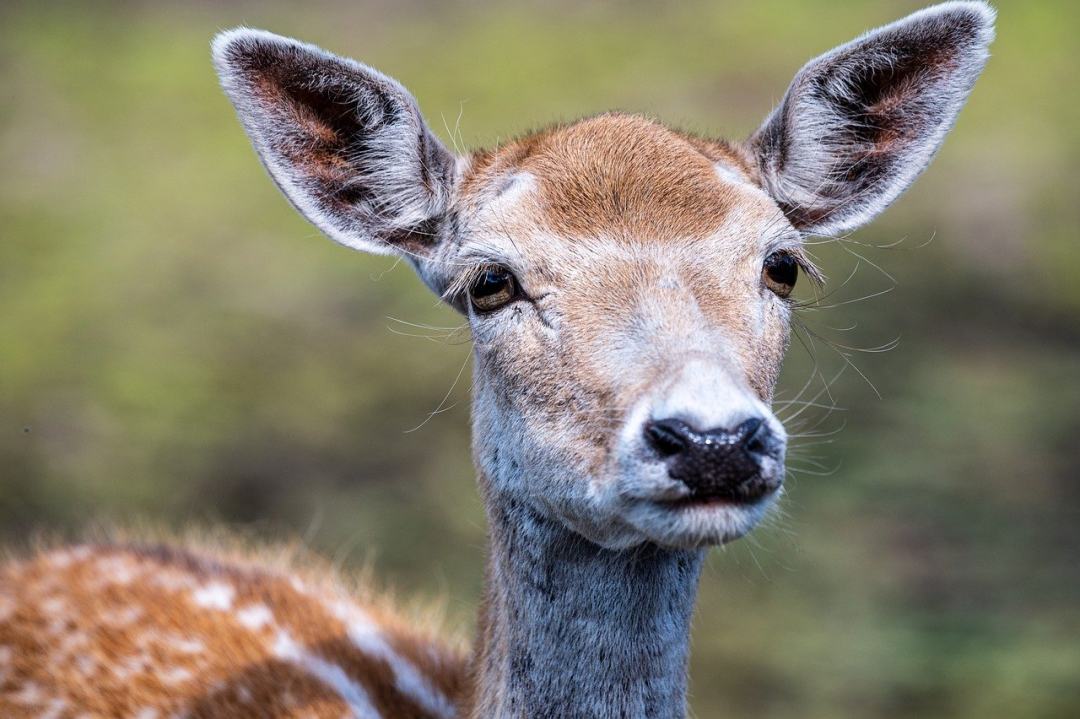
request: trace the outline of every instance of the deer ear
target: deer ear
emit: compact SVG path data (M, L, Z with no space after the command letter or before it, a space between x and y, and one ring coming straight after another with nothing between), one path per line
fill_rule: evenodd
M994 10L984 2L949 2L929 8L866 34L813 60L801 69L781 102L750 140L765 187L797 228L810 233L831 234L851 230L871 220L902 193L931 160L957 116L986 61L993 36Z
M402 253L423 257L432 249L452 199L456 160L429 131L414 99L398 82L358 62L332 55L316 47L261 31L240 28L219 34L213 42L213 60L224 87L265 167L287 197L305 217L340 244L375 253Z

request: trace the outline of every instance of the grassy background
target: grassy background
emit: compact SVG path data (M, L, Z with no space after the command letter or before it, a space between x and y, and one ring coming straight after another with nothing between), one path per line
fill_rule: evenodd
M919 6L897 0L712 2L671 3L471 3L191 4L5 4L0 18L0 542L18 543L35 530L76 534L88 521L223 524L260 537L299 536L345 567L368 561L404 593L449 596L453 619L469 624L480 583L484 528L467 449L467 381L452 388L448 409L424 423L469 357L467 336L419 333L396 320L454 327L461 319L435 304L405 267L335 247L294 214L264 175L216 82L207 55L214 31L242 23L297 36L376 65L413 89L436 132L477 148L541 123L613 108L645 112L689 129L741 138L754 129L805 59ZM1080 204L1074 174L1080 159L1080 103L1074 91L1080 4L1010 0L999 4L999 35L989 67L932 169L879 221L847 242L814 246L836 294L802 317L814 333L793 344L780 397L791 397L813 375L812 394L844 367L830 392L843 411L806 410L793 424L830 437L805 438L781 517L749 539L712 554L695 626L692 701L696 716L828 719L839 717L1080 717L1080 282ZM899 348L882 354L843 348L879 346L899 337Z

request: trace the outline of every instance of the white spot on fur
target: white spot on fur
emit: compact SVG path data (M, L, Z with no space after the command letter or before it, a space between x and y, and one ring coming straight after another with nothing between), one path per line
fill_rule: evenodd
M152 658L148 653L144 651L126 658L117 665L113 667L113 674L118 678L123 680L149 673L150 668L153 664Z
M18 704L26 706L38 705L44 700L44 694L40 686L32 681L26 681L21 687L18 692L11 693L7 695L10 700Z
M273 649L275 656L291 662L329 687L348 704L358 719L381 719L363 687L352 681L341 667L311 653L301 646L285 630L277 634Z
M187 639L178 635L171 635L168 639L170 647L175 651L182 654L198 654L205 651L205 645L200 641Z
M371 617L358 607L337 601L332 606L333 613L347 625L347 634L354 645L364 653L387 663L393 672L397 690L414 701L430 713L445 719L452 719L457 711L446 695L439 690L420 672L416 666L394 650Z
M516 172L502 179L496 191L496 196L489 206L499 205L501 207L518 201L525 195L536 190L536 178L529 172Z
M63 599L56 597L48 599L41 603L40 607L46 614L53 615L63 613L68 608L66 603Z
M61 698L53 698L48 703L44 712L38 715L38 719L59 719L64 715L64 711L67 707L67 701Z
M274 617L270 609L266 606L262 604L258 604L245 607L237 612L237 619L241 625L252 630L257 630L274 621Z
M97 662L88 654L82 654L75 658L75 666L77 671L83 676L88 678L96 672Z
M58 550L49 555L47 562L52 568L63 569L71 565L74 560L74 558L71 551Z
M192 594L192 598L196 605L204 608L224 611L230 609L235 595L235 590L232 586L219 582L213 582L198 589Z
M101 612L100 616L102 622L113 627L121 627L130 625L134 623L143 616L143 610L135 605L114 610Z
M132 714L132 719L156 719L160 715L156 709L149 707L147 707L140 710L133 715Z
M151 582L156 586L165 590L175 592L194 587L196 583L194 579L191 575L175 572L164 571L154 575Z
M738 171L722 163L715 163L714 168L716 173L721 180L727 183L740 184L749 184L747 179Z
M129 584L141 573L130 559L124 557L108 556L97 559L96 564L97 571L104 583L109 583L123 585Z
M15 613L15 603L9 599L0 596L0 622L6 621L8 619Z
M192 672L187 669L180 667L176 667L164 671L159 674L161 681L166 684L172 685L181 684L191 680L193 676Z
M75 563L84 561L93 554L92 550L84 545L67 549L57 550L49 554L47 561L50 566L54 568L61 569L66 568Z
M61 656L66 656L74 653L89 643L89 637L83 632L69 632L62 638L59 648Z

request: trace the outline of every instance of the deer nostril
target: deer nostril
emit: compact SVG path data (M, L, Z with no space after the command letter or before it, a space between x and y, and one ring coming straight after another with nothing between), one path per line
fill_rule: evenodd
M691 431L688 425L677 420L660 420L647 423L644 432L648 445L654 449L660 457L665 458L678 454L686 450L692 442Z
M763 418L755 417L746 420L731 429L718 428L704 431L696 430L681 420L670 419L654 420L647 423L643 432L647 444L666 465L668 476L685 484L696 498L719 498L737 501L755 501L777 489L781 481L774 473L762 474L768 458L776 458L776 441L767 423Z
M739 425L735 431L736 437L741 438L743 448L748 452L758 455L768 454L768 442L771 434L765 422L759 418L752 418Z

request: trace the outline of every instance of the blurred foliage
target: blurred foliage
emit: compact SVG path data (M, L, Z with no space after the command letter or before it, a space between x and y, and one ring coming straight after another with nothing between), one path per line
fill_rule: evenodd
M420 330L407 323L457 328L462 318L436 304L404 266L337 248L297 217L264 175L210 69L207 44L215 30L243 23L301 37L374 64L410 86L443 139L478 148L538 124L613 108L649 113L692 130L741 137L753 130L805 59L918 6L908 1L765 2L591 3L74 4L6 4L0 16L0 541L20 542L34 529L75 534L90 521L225 524L262 537L299 536L346 567L373 557L380 574L415 595L449 594L453 619L468 624L480 584L485 523L472 484L467 432L467 333ZM801 396L838 410L793 405L783 413L800 434L784 514L750 538L711 555L694 635L692 702L698 717L1080 717L1080 283L1079 203L1073 173L1080 160L1080 103L1068 79L1076 76L1080 4L1000 2L999 35L989 67L934 166L879 222L845 241L813 246L831 280L824 297L801 313L808 327L793 344L779 399Z

